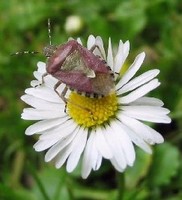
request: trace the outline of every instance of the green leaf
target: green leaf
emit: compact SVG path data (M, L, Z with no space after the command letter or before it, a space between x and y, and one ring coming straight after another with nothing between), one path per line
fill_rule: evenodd
M156 146L153 156L153 160L150 171L149 172L149 177L148 179L149 185L157 187L155 186L158 186L165 185L169 183L171 179L177 172L180 162L179 156L179 152L177 148L168 143L166 143Z
M152 158L150 154L145 153L145 152L138 148L136 150L136 160L133 167L127 169L125 175L126 183L126 187L129 188L135 188L140 180L144 177L145 177L148 172L151 162L151 158Z
M145 14L146 6L146 2L142 0L137 1L136 0L132 1L122 1L116 9L114 15L116 19L120 21L122 30L123 31L123 35L128 35L126 36L130 39L132 39L141 31L142 31L146 24L146 12Z
M29 200L37 200L32 192L27 190L23 188L19 188L13 189L5 185L1 184L0 185L0 199L3 200L26 200L24 199Z
M64 199L65 200L70 200L69 193L72 189L70 185L68 185L68 182L66 174L65 169L57 169L53 166L49 166L40 171L38 175L40 181L44 188L46 192L46 193L51 200L60 200ZM37 200L44 200L43 196L37 184L35 182L32 192L37 196Z

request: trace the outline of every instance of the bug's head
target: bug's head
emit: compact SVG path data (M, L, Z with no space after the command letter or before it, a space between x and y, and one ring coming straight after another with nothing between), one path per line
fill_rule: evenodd
M43 54L47 57L49 58L50 57L53 55L57 48L55 45L50 45L52 44L45 46L43 49Z

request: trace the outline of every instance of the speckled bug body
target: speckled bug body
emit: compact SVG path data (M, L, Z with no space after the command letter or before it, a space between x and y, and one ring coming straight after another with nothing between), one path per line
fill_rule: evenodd
M114 87L114 75L109 66L107 66L106 62L99 57L93 54L93 52L87 49L81 45L75 40L71 40L64 44L57 47L51 45L44 48L44 53L48 58L46 65L47 74L51 74L51 75L59 80L59 83L55 87L55 89L62 83L66 84L67 87L76 92L80 94L85 95L91 97L100 97L105 96L109 94L113 91ZM97 48L96 45L93 49Z

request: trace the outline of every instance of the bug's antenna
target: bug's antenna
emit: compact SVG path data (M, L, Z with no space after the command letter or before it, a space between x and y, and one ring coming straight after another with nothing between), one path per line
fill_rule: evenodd
M51 32L51 27L50 18L48 18L48 33L49 41L49 45L52 45L52 41Z
M37 51L20 51L10 54L11 56L18 55L31 54L36 54L40 52Z

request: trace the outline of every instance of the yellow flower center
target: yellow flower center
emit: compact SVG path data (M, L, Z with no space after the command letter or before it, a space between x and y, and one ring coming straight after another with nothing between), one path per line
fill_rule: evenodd
M68 113L73 120L78 124L80 125L88 128L98 126L96 125L101 125L108 121L115 116L118 109L118 103L116 94L111 94L105 97L99 98L91 98L79 95L79 94L72 92L69 97L68 100L67 109L68 107Z

